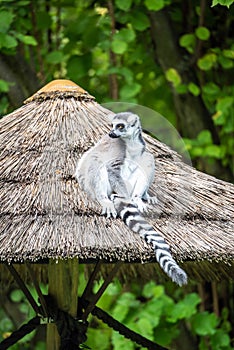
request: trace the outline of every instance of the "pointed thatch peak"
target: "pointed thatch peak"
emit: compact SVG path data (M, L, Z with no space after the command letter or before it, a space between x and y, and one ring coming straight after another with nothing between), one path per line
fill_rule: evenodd
M110 220L100 215L100 207L91 201L80 189L74 177L77 162L83 153L104 134L109 130L108 117L110 111L99 105L91 95L74 83L64 80L59 80L48 84L27 100L26 104L0 120L0 196L1 200L0 213L0 262L46 261L50 259L79 257L80 261L90 262L102 259L107 262L119 260L130 262L144 262L155 261L153 250L123 224L120 219ZM159 203L151 211L147 218L154 227L159 230L171 247L172 252L176 259L186 262L185 266L198 278L213 280L225 277L234 279L234 186L228 183L202 173L183 163L178 155L168 147L145 134L146 145L155 156L156 164L156 177L151 189L151 195L157 195Z
M27 99L24 103L27 103L36 100L42 100L42 101L49 98L54 98L60 96L60 97L64 96L69 97L69 96L74 97L80 97L80 99L88 100L87 99L95 100L96 99L92 96L86 91L78 85L75 83L69 80L63 79L58 79L50 82L43 87L39 90L33 95Z
M70 80L62 79L57 79L50 82L40 89L37 93L45 92L46 93L58 91L62 92L63 91L74 91L82 93L87 93L87 91L86 91L75 83Z

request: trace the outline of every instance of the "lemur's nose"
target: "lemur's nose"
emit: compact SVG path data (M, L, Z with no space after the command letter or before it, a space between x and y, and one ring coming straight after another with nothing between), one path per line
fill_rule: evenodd
M110 137L113 138L118 138L119 136L115 134L115 133L112 129L109 134Z

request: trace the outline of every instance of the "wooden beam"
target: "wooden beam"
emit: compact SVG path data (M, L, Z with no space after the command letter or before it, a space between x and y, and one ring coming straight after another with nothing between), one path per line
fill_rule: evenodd
M77 313L78 295L78 259L74 258L75 259L62 260L60 259L56 261L54 260L50 260L48 268L48 279L49 287L48 294L52 296L55 300L59 308L64 311L68 312L71 316L76 317ZM56 324L51 323L47 325L47 349L52 350L59 350L60 344L60 337L57 331Z

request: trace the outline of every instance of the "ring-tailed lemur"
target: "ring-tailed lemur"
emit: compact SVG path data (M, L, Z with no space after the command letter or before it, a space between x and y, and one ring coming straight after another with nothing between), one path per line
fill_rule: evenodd
M157 204L157 197L149 197L148 190L154 178L154 159L153 155L145 150L145 143L142 134L141 124L138 115L128 112L115 114L112 120L112 129L109 134L104 136L99 142L86 152L83 155L79 161L75 174L81 188L94 200L98 201L102 207L102 214L106 214L109 217L120 217L131 230L139 234L147 243L151 243L155 251L156 259L161 267L170 278L180 286L187 283L187 275L178 265L171 255L169 246L164 240L162 236L149 224L144 219L140 213L147 210L147 203Z

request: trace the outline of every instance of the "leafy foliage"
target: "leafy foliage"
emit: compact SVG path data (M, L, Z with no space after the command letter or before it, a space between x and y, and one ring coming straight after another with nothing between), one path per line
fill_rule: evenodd
M102 103L114 98L126 102L137 103L152 108L168 118L174 125L178 125L177 115L170 90L170 86L181 96L192 95L205 104L207 111L207 119L212 117L212 121L213 127L210 131L209 147L201 153L198 134L190 136L186 142L196 165L199 166L199 159L203 155L211 161L221 161L224 171L233 170L233 107L232 103L233 87L230 73L233 68L234 48L228 30L219 38L218 31L222 32L222 24L211 19L218 14L215 7L203 9L197 0L189 10L189 15L185 12L181 14L180 2L167 0L154 1L148 0L123 0L91 2L67 1L49 5L46 1L42 0L36 3L28 0L20 1L8 0L0 4L0 48L5 62L9 56L9 68L15 79L5 79L11 74L1 74L1 60L0 64L0 114L6 113L8 108L7 99L19 78L23 84L23 91L29 91L25 98L30 94L29 83L25 81L25 70L30 74L27 80L39 85L56 78L67 78L76 82L89 91ZM153 34L151 14L160 12L164 8L169 10L171 21L177 36L177 43L184 52L181 61L182 70L173 64L165 69L157 61L157 55L152 44ZM232 13L219 7L219 13L230 22L234 18ZM232 1L214 1L213 6L219 4L229 6ZM22 62L15 73L14 56ZM192 70L193 77L184 76L185 70ZM192 23L186 18L193 18ZM181 22L185 24L182 29Z
M35 316L34 313L26 299L22 291L18 289L13 289L9 295L9 302L11 302L13 308L19 307L18 309L25 319L25 322ZM1 308L0 310L0 342L6 338L11 335L11 333L15 331L15 321L17 320L12 320ZM13 350L32 349L32 341L36 333L36 330L28 334L17 343L10 347ZM33 349L38 350L46 350L44 339L43 341L40 340L34 343ZM36 292L34 288L29 287L32 294L36 299ZM42 284L42 290L47 290Z
M203 8L203 1L155 0L72 1L68 0L55 1L3 0L0 5L0 115L5 114L22 103L23 98L27 97L43 84L55 78L69 78L86 89L102 103L114 100L140 104L156 110L176 126L185 138L186 146L197 166L201 168L206 164L205 171L211 171L212 165L217 162L223 174L234 170L234 112L233 103L234 97L233 70L234 62L233 23L233 0L213 0L212 7L208 4ZM101 306L131 328L165 346L177 341L181 332L181 325L188 329L191 340L198 345L200 350L231 350L230 337L231 327L227 310L220 319L209 311L198 311L200 301L196 293L176 297L176 291L172 291L173 298L166 295L163 287L156 285L152 282L141 288L133 285L130 290L124 291L118 283L112 284L100 302ZM88 344L91 348L108 349L136 349L135 345L92 318ZM159 36L167 34L166 27L167 22L173 29L173 38L168 35L164 43L174 47L173 55L161 57L158 49L159 37L154 34L155 26L161 18L163 8L166 20ZM180 117L181 111L191 111L198 104L203 107L204 114L198 113L196 119L191 119L191 133L188 137L184 125L191 113L187 112ZM0 309L0 337L13 330L13 324ZM24 313L28 309L24 299L17 290L11 297ZM191 106L187 106L188 96L195 103ZM177 108L179 99L183 100L183 108ZM197 124L203 125L198 132L194 131ZM28 341L23 339L24 349L28 346ZM16 93L21 92L20 99L16 99ZM38 350L43 349L43 345L38 344Z
M222 317L218 318L213 312L203 311L199 311L201 300L199 296L193 292L187 293L184 297L180 292L180 296L171 298L162 285L157 285L152 281L142 286L133 283L131 291L124 289L117 280L110 284L107 290L97 305L109 313L120 322L149 339L156 342L162 346L169 347L176 344L177 339L184 336L181 333L181 324L186 325L189 330L189 336L192 342L201 350L232 350L231 341L229 334L231 328L231 324L228 320L228 309L223 310ZM97 348L101 350L138 349L137 345L111 329L96 318L89 317L88 339L86 345L93 349ZM10 294L11 301L20 306L21 311L31 319L33 314L23 294L20 290L15 289ZM14 330L14 326L10 320L0 308L0 340L7 336ZM31 349L30 344L36 332L32 332L11 348L14 350L27 349ZM86 284L84 272L81 272L79 278L80 293L84 289ZM44 342L40 341L35 345L34 349L39 350L44 350L45 346ZM30 287L31 292L36 299L36 293L34 289ZM42 285L43 293L46 293L46 288ZM96 290L102 281L96 284Z
M99 306L110 312L111 315L131 329L152 340L163 346L169 346L174 343L180 335L180 324L185 323L191 330L190 336L200 349L207 350L220 349L231 350L231 340L228 334L231 326L227 320L228 314L227 310L223 313L223 317L219 319L214 313L206 312L199 312L198 309L201 301L199 296L195 293L191 293L181 297L176 301L165 293L164 287L151 282L142 287L138 285L133 286L134 292L124 291L120 284L116 282L110 285L107 291L100 301ZM98 340L99 344L101 350L107 350L111 348L118 350L121 349L135 349L138 347L115 332L107 329L102 323L98 322L98 324L95 323L97 328L89 330L87 345L94 349L98 336L103 337L103 341ZM207 338L204 343L204 336Z
M212 2L212 6L214 6L218 4L220 5L227 6L229 9L230 5L234 4L233 3L233 0L213 0Z

